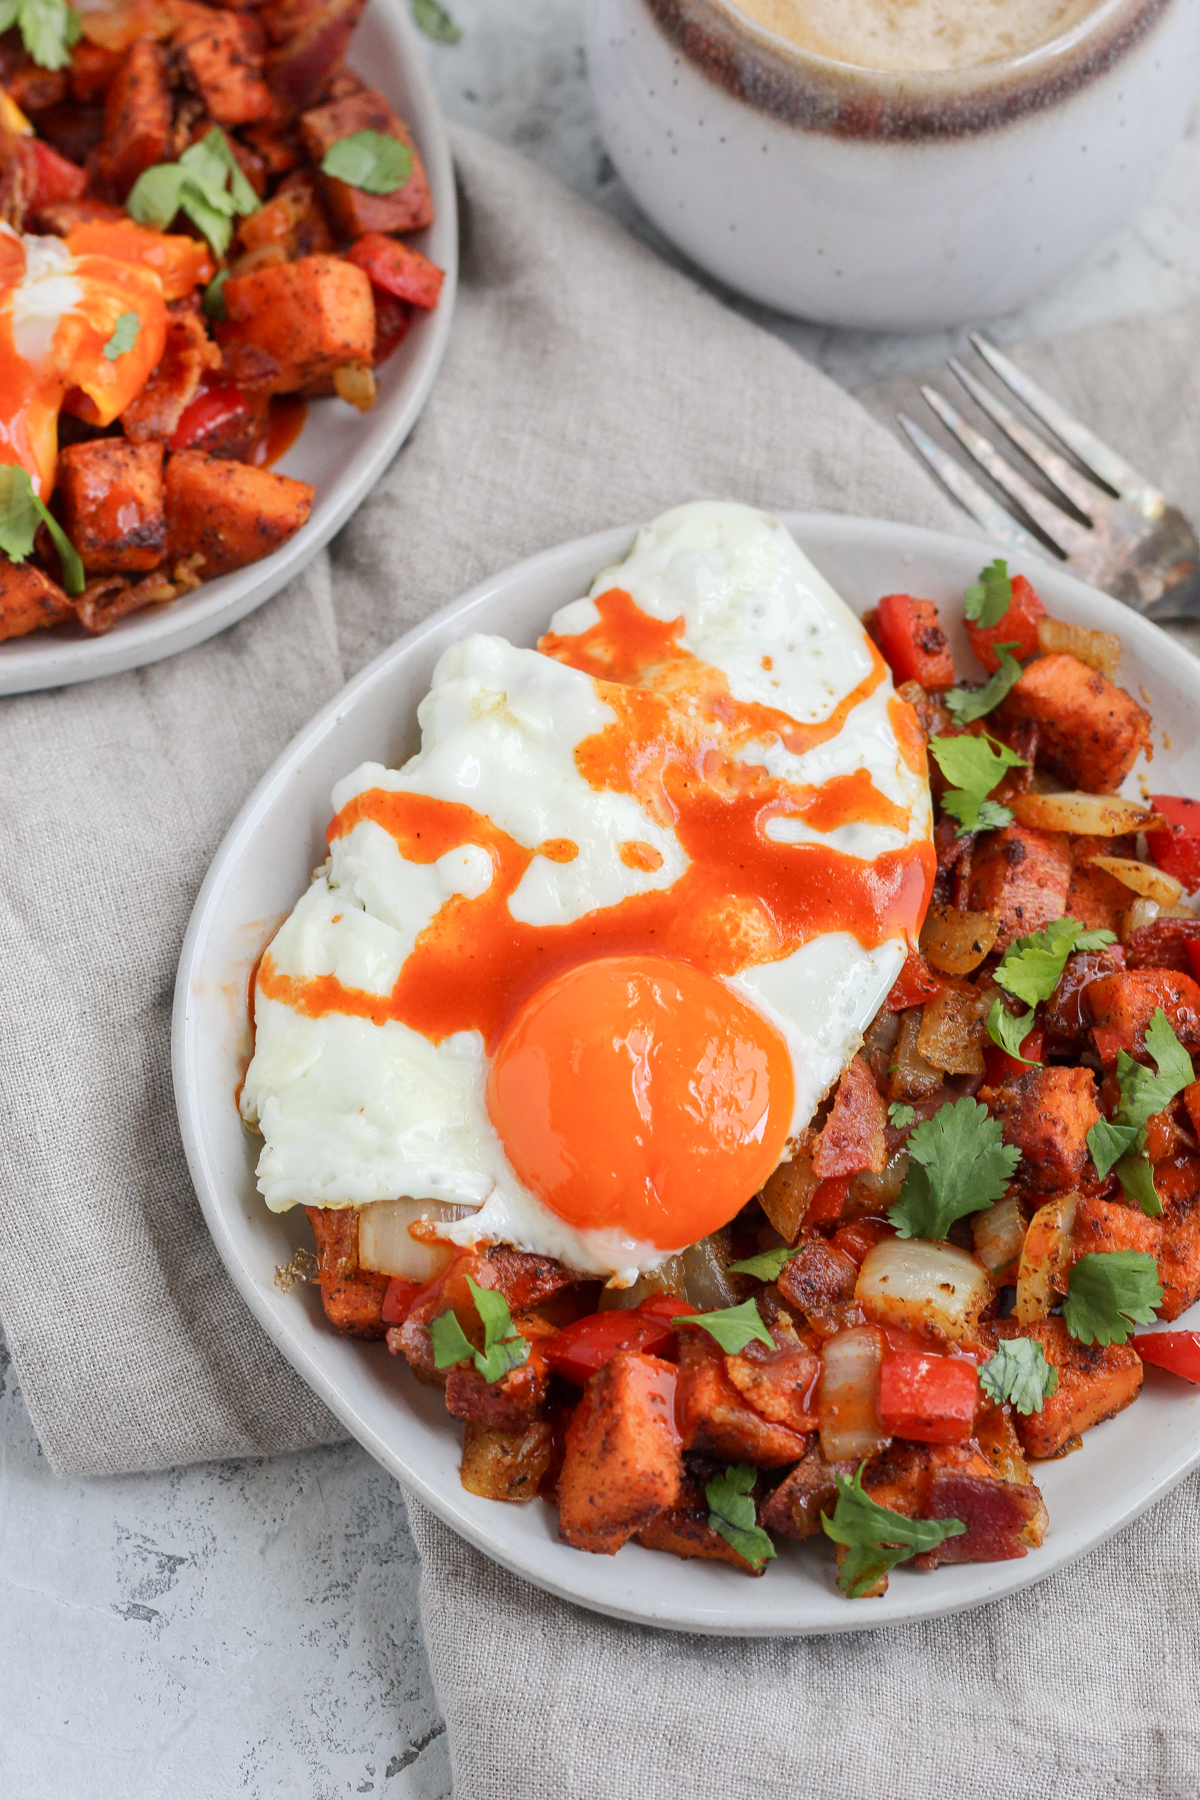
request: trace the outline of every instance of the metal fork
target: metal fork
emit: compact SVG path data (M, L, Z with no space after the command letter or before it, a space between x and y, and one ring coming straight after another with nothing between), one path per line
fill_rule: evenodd
M1200 541L1186 517L1150 482L982 336L972 332L970 342L999 379L1099 481L1090 480L954 357L947 365L974 401L1082 516L1078 518L1047 498L933 387L922 386L922 396L966 451L1084 579L1157 622L1200 617ZM1016 551L1047 555L1046 547L910 417L900 412L897 419L914 446L952 494L996 542Z

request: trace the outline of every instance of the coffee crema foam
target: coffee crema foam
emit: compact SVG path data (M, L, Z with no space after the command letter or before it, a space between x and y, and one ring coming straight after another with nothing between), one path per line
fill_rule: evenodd
M759 24L807 50L857 67L886 71L937 71L961 69L1028 52L1063 33L1093 11L1099 0L735 0L739 10Z

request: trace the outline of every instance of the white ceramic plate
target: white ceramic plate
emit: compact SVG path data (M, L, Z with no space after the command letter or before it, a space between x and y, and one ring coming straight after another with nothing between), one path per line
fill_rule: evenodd
M241 1126L233 1096L249 1054L246 981L254 961L323 858L332 783L367 758L396 766L418 747L415 712L440 652L472 630L496 633L532 646L556 607L586 592L596 572L625 554L634 531L619 528L548 552L492 578L419 626L364 670L292 743L256 789L224 841L198 898L184 945L175 995L172 1054L179 1121L195 1187L219 1252L251 1310L288 1359L363 1445L444 1520L481 1550L543 1588L596 1610L660 1626L713 1633L796 1634L849 1631L937 1615L985 1602L1035 1582L1102 1540L1170 1489L1200 1458L1200 1421L1195 1390L1150 1368L1138 1404L1086 1436L1081 1452L1037 1469L1052 1521L1043 1548L1015 1561L894 1573L884 1600L848 1603L835 1589L832 1545L785 1545L760 1581L716 1563L686 1562L630 1544L612 1559L574 1551L556 1541L556 1514L539 1501L520 1508L481 1500L463 1491L458 1478L460 1431L436 1391L420 1386L386 1348L339 1337L325 1324L317 1288L300 1285L285 1295L274 1284L274 1269L310 1238L302 1212L272 1216L256 1193L253 1171L259 1145ZM841 517L782 515L796 538L851 606L863 612L887 592L905 589L941 602L945 621L959 618L961 595L985 555L980 544L907 527ZM1125 649L1119 680L1154 697L1157 790L1200 792L1200 747L1193 725L1200 702L1200 663L1150 624L1074 579L1032 559L1029 571L1053 614L1121 633ZM955 655L972 667L962 628L950 630Z
M453 167L447 137L418 34L409 17L406 0L372 0L352 42L349 63L384 94L408 124L427 171L435 207L435 224L410 240L446 272L437 309L416 316L403 342L378 372L379 397L370 414L361 415L334 397L309 402L305 431L275 467L277 471L314 484L317 493L306 525L272 556L213 580L173 603L134 614L97 639L74 625L0 643L0 695L61 686L123 672L180 652L230 627L274 594L312 559L368 493L413 427L430 393L448 341L455 299L457 271L457 218Z

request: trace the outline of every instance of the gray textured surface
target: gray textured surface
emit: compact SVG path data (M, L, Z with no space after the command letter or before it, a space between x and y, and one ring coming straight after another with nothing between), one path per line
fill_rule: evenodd
M208 1800L229 1795L313 1797L366 1793L434 1800L450 1791L445 1749L415 1623L416 1564L399 1493L358 1447L344 1446L264 1463L243 1462L92 1483L58 1480L48 1472L0 1351L0 1664L6 1673L0 1709L0 1800L56 1800L63 1794ZM602 150L590 104L582 51L581 0L452 0L465 37L458 46L430 51L445 111L515 146L648 237ZM1138 219L1060 289L993 329L1005 340L1053 332L1138 310L1167 308L1200 294L1200 141L1194 132L1181 147L1161 191ZM947 338L870 338L763 320L838 379L852 387L937 361Z

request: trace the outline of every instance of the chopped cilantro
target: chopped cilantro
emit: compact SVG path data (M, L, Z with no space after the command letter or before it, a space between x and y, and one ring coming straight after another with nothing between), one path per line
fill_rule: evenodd
M203 309L207 317L220 323L226 319L226 304L224 296L224 287L229 275L229 269L220 269L205 288L202 297Z
M1057 1390L1059 1383L1058 1371L1047 1362L1042 1345L1035 1339L1019 1337L1000 1341L996 1352L979 1368L979 1380L985 1394L998 1405L1008 1400L1025 1416L1041 1411L1047 1398Z
M46 69L56 71L67 67L71 61L70 50L81 36L82 23L79 13L63 0L0 0L0 32L6 32L15 25L19 26L24 47L33 62Z
M117 320L113 333L104 346L104 355L107 360L115 362L118 358L133 349L139 337L141 323L139 315L133 311L128 311L121 314Z
M903 1129L915 1123L915 1110L911 1105L901 1102L891 1102L888 1107L887 1114L889 1122L897 1129Z
M908 1518L872 1501L862 1489L863 1463L852 1477L836 1474L838 1497L834 1515L822 1514L822 1527L828 1536L849 1550L839 1571L838 1586L849 1597L863 1597L893 1566L923 1552L934 1549L947 1538L964 1534L968 1527L958 1519L925 1520Z
M912 1159L898 1200L887 1214L902 1238L945 1239L954 1221L989 1206L1002 1195L1021 1158L1018 1148L1003 1144L1001 1122L990 1117L985 1106L966 1096L943 1105L932 1119L917 1125L906 1143Z
M1007 1009L998 997L994 1002L987 1019L987 1029L992 1041L1017 1061L1033 1066L1037 1059L1026 1058L1021 1053L1020 1047L1031 1030L1036 1016L1033 1007L1021 1014L1014 1014Z
M39 523L45 525L59 555L62 572L62 585L69 595L75 596L84 593L85 579L82 562L63 529L36 494L29 473L19 464L0 463L0 549L15 563L22 563L31 552Z
M1008 611L1012 597L1012 585L1005 560L998 559L982 569L977 583L967 588L964 593L964 617L984 629L989 629L998 624Z
M757 1514L752 1492L757 1476L757 1469L748 1463L729 1466L706 1485L705 1494L709 1509L709 1524L748 1562L758 1569L777 1553L770 1537L757 1523Z
M1138 1126L1118 1124L1101 1119L1087 1134L1087 1141L1098 1175L1103 1179L1125 1154L1136 1146L1141 1130Z
M445 44L456 44L461 38L462 33L455 21L436 0L411 0L411 7L414 19L420 30L432 41Z
M470 1358L481 1375L490 1385L513 1369L523 1366L530 1356L530 1341L515 1333L508 1304L501 1293L480 1287L468 1275L467 1282L485 1333L484 1350L475 1350L453 1311L448 1310L433 1320L429 1328L437 1368L447 1368Z
M995 973L996 983L1030 1006L1050 999L1063 973L1069 956L1076 951L1099 949L1116 941L1115 933L1105 930L1087 930L1080 921L1068 915L1051 922L1041 930L1016 940L1007 949Z
M1068 1292L1063 1305L1063 1319L1070 1334L1083 1344L1125 1342L1133 1325L1151 1323L1163 1296L1155 1258L1146 1252L1116 1251L1083 1254L1072 1266L1068 1280Z
M1117 1054L1118 1105L1112 1121L1099 1120L1087 1133L1087 1144L1098 1173L1102 1178L1115 1168L1126 1196L1150 1216L1161 1215L1162 1207L1154 1187L1152 1169L1146 1154L1146 1125L1151 1117L1162 1110L1195 1079L1191 1056L1179 1041L1163 1009L1157 1008L1145 1030L1145 1044L1157 1068L1154 1074L1123 1050Z
M1012 646L998 643L995 647L1000 666L983 685L975 689L954 687L945 694L944 703L958 725L967 725L983 717L997 706L1005 698L1022 674L1021 665L1011 653Z
M405 186L412 172L413 153L410 147L390 135L367 129L353 133L331 145L320 165L323 173L367 193L379 195L394 193Z
M682 1322L702 1327L709 1332L726 1353L735 1354L741 1351L752 1341L759 1341L773 1349L774 1343L752 1298L737 1306L705 1313L684 1315L672 1323Z
M975 830L995 828L1010 823L1013 815L1008 808L986 798L998 784L1007 769L1025 765L1025 759L987 735L979 736L964 734L931 739L929 747L950 787L942 796L941 808L959 821L958 837Z
M785 1263L798 1254L800 1247L783 1246L728 1265L729 1272L749 1275L765 1282L773 1282L777 1279Z
M214 126L201 141L190 146L175 163L155 164L138 177L126 200L126 209L137 222L164 231L181 210L200 229L217 255L223 257L231 241L235 216L247 216L259 209L260 203L236 159L223 130Z

